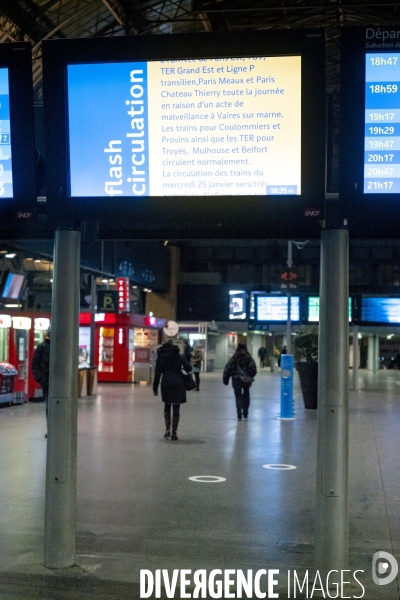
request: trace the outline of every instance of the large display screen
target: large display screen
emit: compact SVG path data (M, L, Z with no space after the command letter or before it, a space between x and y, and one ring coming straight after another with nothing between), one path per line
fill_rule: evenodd
M68 65L68 100L70 191L71 196L134 196L300 195L301 191L301 56L249 57Z
M365 57L366 64L365 73L365 153L364 176L364 193L372 194L377 193L393 194L400 192L400 53L367 53Z
M36 211L35 172L34 122L33 117L32 72L32 45L26 41L6 44L0 44L0 236L4 239L12 239L29 237L30 230L34 225Z
M21 294L25 280L25 275L8 272L5 272L2 282L1 286L0 297L3 300L18 300Z
M310 322L319 322L319 297L315 296L309 296L308 299L308 315L307 320ZM350 297L349 299L348 306L348 310L349 322L353 321L352 320L352 302Z
M48 40L43 43L44 108L47 156L46 166L49 212L61 221L68 217L103 221L99 229L100 235L114 223L116 237L124 237L124 228L144 237L276 237L277 229L285 239L294 236L319 237L324 198L324 93L325 43L323 30L299 30L295 31L263 31L191 35L141 36L99 39Z
M255 297L256 303L256 321L264 322L268 321L275 322L286 322L288 317L288 300L287 296L262 296L260 295ZM299 296L292 296L291 299L290 311L291 321L300 321L300 300Z
M364 322L384 324L396 324L400 323L400 298L376 297L362 297L361 306L361 321Z
M246 292L242 290L230 290L229 293L229 320L246 320L247 316L246 305Z
M11 145L10 109L9 94L9 72L8 68L0 68L0 198L13 198L13 177L12 168Z
M399 46L400 25L387 26L343 27L341 33L341 41L340 154L340 168L339 205L343 204L342 218L346 219L351 236L367 238L397 238L400 215L400 50Z

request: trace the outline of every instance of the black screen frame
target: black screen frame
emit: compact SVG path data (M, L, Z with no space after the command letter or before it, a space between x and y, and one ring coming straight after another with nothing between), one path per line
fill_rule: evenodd
M33 99L32 64L32 45L28 42L17 42L0 44L0 68L8 68L9 82L9 93L11 136L12 170L13 174L13 198L0 198L0 236L4 239L12 239L23 236L32 226L35 220L37 202L35 188L35 155Z
M400 41L400 37L393 42L393 48L378 47L384 43L389 44L394 40L383 38L384 32L400 32L400 25L391 26L345 27L341 29L341 74L340 115L340 190L339 195L344 217L347 221L349 232L353 237L364 238L391 239L399 237L400 206L400 194L364 194L364 153L365 107L365 56L367 52L391 53L400 51L400 46L396 48L395 44ZM378 36L371 34L379 31Z
M50 220L57 225L70 218L100 221L100 237L121 238L132 236L145 239L182 238L233 238L238 237L283 238L295 236L315 238L320 236L318 217L322 218L325 193L325 30L287 30L190 34L61 40L44 40L43 45L43 72L48 204ZM135 198L133 207L131 198L82 198L68 196L68 160L66 72L67 64L140 60L155 60L273 55L302 55L302 196L218 196L218 203L214 197L201 196L188 198L184 196ZM317 209L317 218L304 216L307 208Z

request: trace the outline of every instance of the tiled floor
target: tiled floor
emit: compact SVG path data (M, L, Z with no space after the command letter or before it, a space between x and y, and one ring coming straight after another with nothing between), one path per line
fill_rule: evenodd
M232 388L223 386L220 372L202 375L201 392L190 392L187 404L182 407L178 442L165 441L162 399L153 396L150 386L119 384L100 384L98 396L79 399L78 446L77 567L57 572L48 571L43 565L44 486L46 451L44 406L37 404L0 408L0 599L119 599L139 597L139 570L203 569L279 570L279 598L287 598L287 570L303 574L308 568L313 582L313 545L317 426L316 411L305 411L295 376L296 421L280 422L280 374L264 370L259 374L251 390L250 420L237 422ZM399 598L397 579L386 587L373 584L371 578L372 555L378 550L390 552L400 560L400 371L380 371L377 376L360 370L361 392L350 392L350 512L349 570L365 570L359 577L367 592L362 596L362 587L348 588L348 596L393 600ZM224 481L208 483L192 481L191 476L223 477ZM297 468L283 471L263 468L268 464L289 464Z

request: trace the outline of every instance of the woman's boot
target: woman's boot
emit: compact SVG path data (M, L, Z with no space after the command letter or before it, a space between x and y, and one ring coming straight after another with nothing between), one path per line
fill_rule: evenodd
M166 412L164 412L165 423L166 431L164 435L165 438L170 438L171 434L170 432L171 426L171 421L170 414Z
M172 419L172 430L171 441L178 441L177 432L176 434L177 430L179 421L179 416L175 416L175 414Z

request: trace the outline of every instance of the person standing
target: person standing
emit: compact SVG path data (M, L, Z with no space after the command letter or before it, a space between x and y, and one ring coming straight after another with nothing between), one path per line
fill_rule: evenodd
M265 361L267 356L267 350L265 346L261 346L258 351L258 356L260 360L260 366L262 369L265 365Z
M191 361L193 350L192 346L191 346L189 341L188 340L184 342L184 355L188 362L192 362Z
M32 371L35 381L39 383L42 389L45 403L46 415L46 425L48 422L48 403L49 381L50 346L50 331L48 330L44 336L44 341L36 347L32 360ZM47 432L45 435L47 439Z
M178 425L180 418L180 405L186 402L186 390L182 373L182 367L187 373L193 369L190 363L185 357L179 353L179 347L173 344L172 340L168 340L158 349L153 386L154 395L158 396L158 388L161 380L161 396L164 403L164 415L166 431L164 437L169 438L173 441L178 441L177 433ZM172 420L171 417L171 408L172 410ZM171 423L172 425L172 434L171 431Z
M199 344L195 346L194 351L191 362L192 363L193 371L196 383L196 391L200 391L200 380L201 364L203 360L202 346Z
M223 384L228 385L230 377L232 380L232 385L235 395L238 420L242 420L242 415L244 419L248 418L250 402L250 388L255 376L257 373L257 368L254 360L248 351L246 344L239 343L234 354L226 365L223 374Z
M278 367L281 367L281 356L287 354L287 351L286 346L283 346L280 352L280 354L278 360Z

